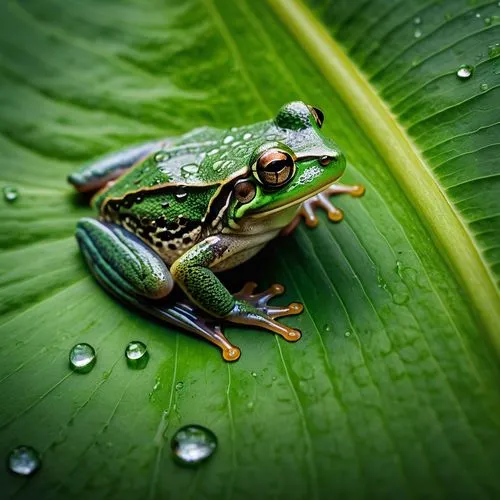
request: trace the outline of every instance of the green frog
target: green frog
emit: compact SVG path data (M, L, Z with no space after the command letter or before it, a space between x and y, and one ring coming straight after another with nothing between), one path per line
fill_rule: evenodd
M199 128L177 138L152 141L127 148L100 158L69 176L68 181L80 192L95 192L91 202L99 214L99 219L83 218L77 223L76 238L89 268L96 279L105 289L126 304L203 337L219 347L225 360L234 361L240 357L240 349L226 338L221 327L221 321L264 328L293 343L301 338L301 332L279 322L278 318L301 313L303 306L293 302L287 306L270 306L268 300L284 292L283 286L276 284L257 294L255 283L247 283L238 293L230 293L215 273L234 267L256 255L269 241L281 234L290 234L303 216L310 227L319 223L314 211L317 206L326 209L330 220L339 221L343 213L331 204L329 196L344 193L361 197L364 187L334 184L343 174L347 162L336 143L321 132L324 114L317 108L298 101L285 104L273 119L254 124L223 130L207 127ZM176 302L169 297L176 284L187 298Z

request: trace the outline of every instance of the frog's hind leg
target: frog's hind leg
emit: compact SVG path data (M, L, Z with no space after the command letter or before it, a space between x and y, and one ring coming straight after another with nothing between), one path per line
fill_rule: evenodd
M68 176L68 182L74 186L80 192L90 192L95 191L103 187L106 183L115 179L137 162L158 148L162 147L166 141L156 140L126 148L100 157L84 165L78 170Z
M201 336L219 347L225 360L234 361L240 357L240 350L226 339L220 327L204 314L187 303L168 304L165 299L172 290L174 283L168 268L158 255L131 233L114 224L101 222L94 219L84 218L78 222L76 236L82 252L92 273L103 288L123 302L159 319Z
M318 207L326 211L329 219L334 222L338 222L342 220L344 216L342 211L333 205L329 198L332 196L343 194L348 194L353 197L360 197L364 195L366 189L361 185L352 185L332 184L322 192L310 198L304 202L299 210L297 215L291 223L281 231L281 235L285 236L293 232L293 231L304 217L307 226L312 228L318 226L319 220L315 212Z

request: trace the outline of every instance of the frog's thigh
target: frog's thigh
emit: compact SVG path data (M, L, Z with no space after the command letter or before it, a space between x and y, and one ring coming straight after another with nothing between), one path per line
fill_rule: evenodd
M126 230L114 224L101 222L91 218L82 218L77 225L76 236L82 252L92 272L102 285L114 294L123 295L141 296L151 299L158 299L169 294L173 286L173 280L167 267L160 257L135 236Z
M84 165L78 170L68 176L68 182L74 186L79 192L87 192L94 191L101 188L108 182L118 177L137 162L158 148L162 147L166 141L160 141L156 140L126 148L100 157Z

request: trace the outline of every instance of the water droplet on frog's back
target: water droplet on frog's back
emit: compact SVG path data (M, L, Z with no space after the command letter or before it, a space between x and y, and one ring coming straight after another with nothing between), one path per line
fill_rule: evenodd
M187 200L188 193L187 192L184 187L179 187L176 192L174 196L178 202L183 202Z
M149 361L149 353L145 344L139 341L131 341L127 346L125 350L125 354L128 367L135 369L144 369Z
M91 371L95 364L96 360L96 353L93 347L86 343L79 343L74 346L70 351L69 356L69 362L70 366L75 372L82 373L87 373Z
M214 433L207 428L197 425L189 425L179 429L172 438L171 443L171 447L174 458L177 462L183 465L195 465L208 459L215 451L217 447L217 439Z
M19 446L12 450L9 455L7 461L8 469L12 472L19 475L28 476L33 474L41 467L41 461L39 456L35 449L29 446Z
M3 189L4 198L7 202L11 203L17 200L19 196L19 192L18 189L12 186L5 186Z
M223 141L224 144L228 144L232 142L234 139L234 137L230 135L229 135L225 137Z
M465 64L460 66L457 70L456 74L458 78L462 80L466 80L470 78L472 75L473 71L473 67Z

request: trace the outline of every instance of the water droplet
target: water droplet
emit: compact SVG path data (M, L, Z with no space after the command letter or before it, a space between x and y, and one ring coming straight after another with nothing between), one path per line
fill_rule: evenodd
M414 18L413 21L414 24L417 25L421 24L421 18L417 16L417 17Z
M480 86L480 90L482 91L486 91L488 88L488 84L486 83L481 83Z
M484 17L484 24L487 26L491 24L491 19L490 17L486 17L485 19Z
M325 325L324 330L325 332L329 332L331 329L332 328L328 325Z
M418 27L414 32L414 37L416 38L420 38L422 34L422 32Z
M255 372L251 372L252 377L255 377L253 378L257 377L257 373Z
M245 133L243 137L244 140L249 140L252 136L252 134L250 133Z
M199 166L196 164L187 164L189 165L182 166L181 169L182 174L186 177L190 177L192 175L197 174L199 170Z
M185 384L181 381L180 381L176 383L175 388L175 389L179 391L183 389L184 385Z
M247 404L247 408L250 409L252 409L254 407L254 403L255 402L251 401Z
M217 154L219 151L219 149L215 148L213 149L209 151L208 151L207 155L210 156Z
M470 78L472 75L473 71L473 67L469 65L461 65L458 69L456 73L457 77L462 80L466 80Z
M480 13L476 13L475 16L476 18L480 18L481 16L481 14Z
M488 48L488 57L491 58L495 57L500 54L500 43L495 43L497 44L490 45Z
M214 433L208 429L198 425L189 425L181 428L172 436L171 447L174 458L178 463L185 465L195 465L206 460L215 452L217 445L217 439Z
M161 152L157 152L154 157L155 162L160 163L165 161L169 159L169 155L166 152L160 151Z
M351 336L351 332L350 331L346 331L344 335L346 336L344 337L349 337Z
M19 475L28 476L33 474L41 467L41 461L39 456L35 449L29 446L19 446L11 451L7 461L9 470L14 473Z
M96 360L96 354L94 348L90 345L86 343L79 343L74 346L70 351L69 356L69 360L70 366L75 372L82 373L87 373L91 371L95 364Z
M143 369L147 366L149 359L149 353L145 344L139 341L131 341L127 346L125 351L125 355L127 360L127 364L130 368L137 369Z
M393 302L397 305L403 305L407 303L409 299L409 298L408 294L404 293L396 293L391 297L393 298Z
M186 201L188 194L186 190L182 187L179 187L176 193L175 192L175 197L177 201L182 202Z
M19 192L17 188L10 186L5 186L3 189L4 197L5 201L11 203L17 200L19 196Z
M223 143L226 144L231 143L234 139L234 137L230 135L229 135L224 138Z

